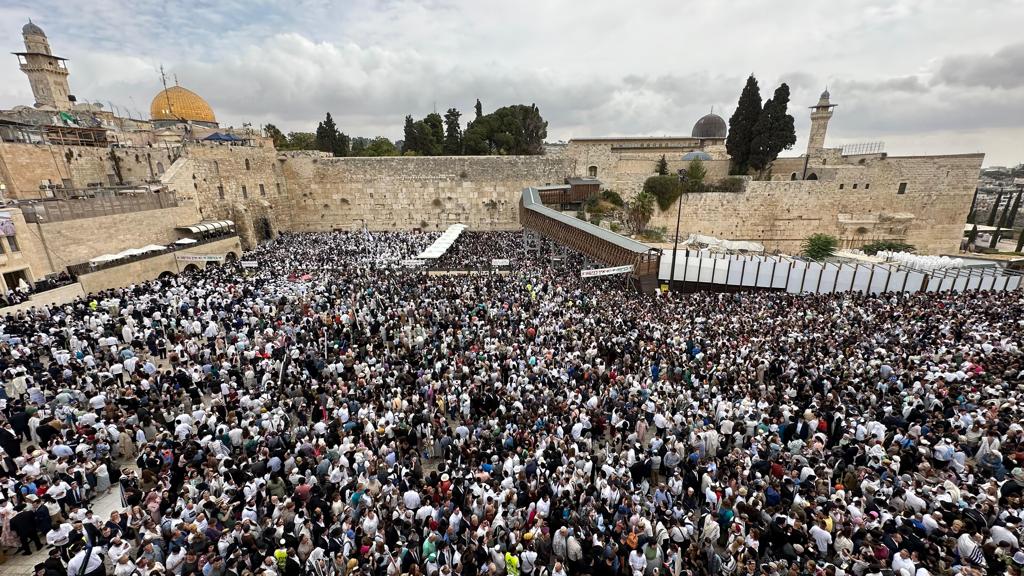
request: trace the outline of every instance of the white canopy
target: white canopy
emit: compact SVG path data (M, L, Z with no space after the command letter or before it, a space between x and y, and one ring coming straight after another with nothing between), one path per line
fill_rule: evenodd
M453 224L439 237L428 247L415 258L418 259L437 259L444 255L461 234L466 227L464 224Z
M197 242L197 241L191 238L183 238L181 239L176 241L175 244L180 244L178 245L187 244L193 244Z
M168 246L162 245L151 244L138 249L144 252L150 252L166 250Z
M122 258L123 256L116 254L105 254L89 260L89 262L93 264L106 262L116 260Z

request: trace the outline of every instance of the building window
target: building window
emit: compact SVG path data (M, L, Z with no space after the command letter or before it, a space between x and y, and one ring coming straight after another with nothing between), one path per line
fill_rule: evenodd
M597 166L589 166L588 169L588 176L591 178L596 178L597 176Z
M839 185L839 189L842 190L843 190L845 186L846 185L842 183L840 184Z
M276 183L276 192L279 196L281 193L281 185L280 183Z
M241 187L242 198L247 199L248 197L247 188L244 184Z
M855 191L858 187L858 184L856 183L854 183L852 187Z
M261 196L266 196L266 194L264 184L260 183L258 186L259 186L259 191Z
M870 184L869 183L865 183L864 188L866 190L868 190L870 188Z
M156 165L158 175L162 175L164 172L164 165L159 160Z
M247 171L251 169L250 163L249 159L245 159L245 168Z
M818 180L818 175L817 177L816 173L812 173L807 176L806 180L810 181L814 181Z
M217 187L219 198L223 200L225 197L224 189L223 185L218 185Z
M897 194L905 194L907 187L907 182L903 182L899 184L899 188L898 189Z
M216 159L213 162L214 171L215 175L219 175L219 163Z
M797 174L796 172L792 172L791 175L790 180L792 181L796 181L797 179Z
M9 249L9 252L13 253L21 251L17 241L15 235L10 235L12 236L7 236L7 241Z

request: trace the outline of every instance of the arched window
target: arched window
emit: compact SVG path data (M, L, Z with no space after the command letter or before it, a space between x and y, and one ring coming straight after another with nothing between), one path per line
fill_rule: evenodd
M250 162L250 161L247 157L245 160L245 168L247 171L251 169Z
M215 175L219 175L219 163L216 159L215 161L214 159L213 164Z
M591 178L596 178L597 176L597 166L592 165L588 167L588 176Z
M814 181L818 180L816 173L812 173L807 176L806 180L814 180Z
M791 177L790 180L793 181L797 180L797 174L798 173L795 172L791 173Z
M164 172L164 167L162 163L163 162L158 161L156 165L157 173L158 175L162 175Z

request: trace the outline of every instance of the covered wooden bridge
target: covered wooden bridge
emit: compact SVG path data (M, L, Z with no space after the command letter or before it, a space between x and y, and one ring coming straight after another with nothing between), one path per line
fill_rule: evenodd
M650 246L565 214L544 205L538 190L531 187L523 190L520 203L520 222L525 230L537 233L582 254L595 261L611 267L630 265L634 267L630 275L633 285L644 292L653 293L657 287L661 250Z

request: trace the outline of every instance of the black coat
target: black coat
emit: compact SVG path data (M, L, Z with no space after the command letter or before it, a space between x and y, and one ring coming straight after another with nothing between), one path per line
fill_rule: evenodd
M34 510L26 508L11 518L10 523L12 529L20 536L30 536L37 533L36 515Z

